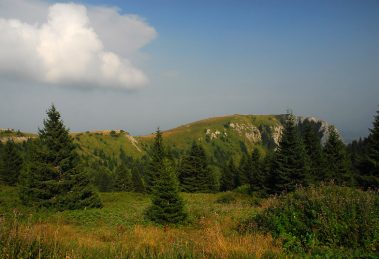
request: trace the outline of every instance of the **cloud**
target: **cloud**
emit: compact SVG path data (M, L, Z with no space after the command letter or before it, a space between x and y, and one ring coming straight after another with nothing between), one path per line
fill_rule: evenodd
M0 10L0 75L20 79L59 85L106 87L126 89L138 88L146 84L148 80L145 74L132 63L133 56L139 53L139 49L156 37L156 31L142 19L134 15L121 15L116 8L102 7L87 7L74 3L48 5L44 2L33 0L28 2L23 0L14 2L14 7L21 8L31 5L38 16L33 16L26 13L21 14L9 7L11 4L9 0L0 0L0 8L7 6L7 15ZM48 16L43 19L39 16L44 14Z

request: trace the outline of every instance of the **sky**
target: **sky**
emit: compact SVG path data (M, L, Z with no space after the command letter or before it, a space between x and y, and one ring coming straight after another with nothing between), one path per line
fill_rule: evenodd
M155 131L158 126L164 130L204 118L229 114L281 114L290 109L297 115L318 117L337 126L347 140L367 135L375 113L379 108L379 0L213 0L128 0L60 1L34 0L0 0L0 128L12 128L34 133L40 127L48 107L54 103L71 131L80 131L106 129L123 129L134 135L144 135Z

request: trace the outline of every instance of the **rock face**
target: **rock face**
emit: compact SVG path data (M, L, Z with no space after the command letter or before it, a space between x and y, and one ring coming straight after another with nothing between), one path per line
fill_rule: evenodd
M212 131L211 129L206 129L206 134L205 132L206 138L207 139L212 140L220 138L226 138L228 136L226 131L222 132L218 131L220 130L216 130Z
M282 125L278 125L276 126L270 127L272 134L272 138L275 144L278 145L279 145L284 127Z
M251 124L237 123L229 123L229 127L237 132L239 135L244 136L245 136L246 139L252 143L259 143L262 141L262 137L261 133L257 127Z
M329 136L329 127L332 125L327 122L323 120L319 119L315 117L304 117L298 116L297 119L297 123L299 124L303 124L307 121L312 123L317 126L319 134L321 135L321 140L322 144L325 144ZM339 131L337 129L338 135L339 133L341 140L342 138L342 137Z
M267 126L264 134L263 130L252 123L233 122L229 122L225 127L224 131L217 130L213 130L208 128L205 131L205 138L210 141L218 139L226 139L228 136L228 132L231 133L233 132L238 135L245 138L249 143L254 144L262 143L262 141L267 140L267 134L269 137L270 141L276 145L278 145L281 139L282 133L284 128L282 124L278 123L277 125L273 126ZM319 133L321 137L321 141L323 145L328 138L329 134L329 128L330 124L327 122L314 117L297 117L297 124L300 126L306 122L311 122ZM266 133L265 137L262 136Z
M127 133L123 134L125 135L136 149L140 152L142 152L142 151L138 145L138 141L132 136Z

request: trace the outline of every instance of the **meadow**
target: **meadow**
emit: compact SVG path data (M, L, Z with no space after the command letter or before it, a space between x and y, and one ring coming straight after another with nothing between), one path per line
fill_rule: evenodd
M240 223L254 215L267 205L267 201L257 206L257 199L247 195L234 192L211 194L182 194L189 217L188 221L180 225L161 226L156 225L145 219L144 212L146 208L150 203L150 199L148 195L134 193L100 193L104 207L100 209L93 209L56 212L45 210L34 210L23 206L18 202L16 188L1 186L0 196L1 222L1 228L0 248L3 258L140 258L148 257L153 258L249 258L278 256L282 251L280 244L272 239L270 234L259 232L240 233Z

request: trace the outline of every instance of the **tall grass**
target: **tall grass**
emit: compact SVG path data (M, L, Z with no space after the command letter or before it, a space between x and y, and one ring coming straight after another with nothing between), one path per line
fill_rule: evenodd
M251 204L249 196L234 193L235 197L234 203L222 204L216 202L223 194L183 194L191 219L187 225L177 226L158 226L144 220L143 212L150 201L148 196L131 193L107 193L101 195L105 205L104 209L98 209L64 212L35 212L26 214L22 211L15 213L9 213L3 220L0 231L0 258L250 258L261 257L268 254L279 254L281 250L278 244L272 239L270 234L251 233L241 234L236 231L239 221L248 217L255 209Z

